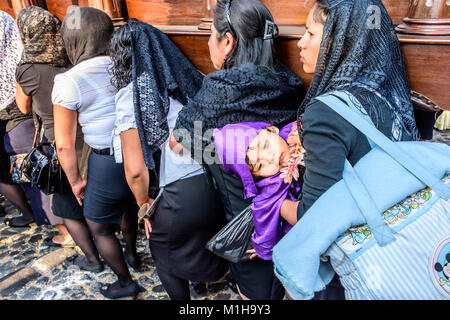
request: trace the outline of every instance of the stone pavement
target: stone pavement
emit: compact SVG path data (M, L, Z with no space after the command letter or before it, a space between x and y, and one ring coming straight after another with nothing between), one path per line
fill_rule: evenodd
M78 255L78 250L71 248L58 248L45 245L44 240L57 234L57 228L50 226L39 226L32 224L30 228L10 228L4 224L4 220L18 215L18 211L7 201L1 198L0 205L4 207L7 213L5 217L0 218L0 300L106 300L99 291L103 284L115 282L117 278L109 267L105 266L105 270L99 274L80 270L78 266L72 264L73 259ZM130 268L133 277L145 291L139 294L137 300L168 300L169 298L162 286L156 273L154 264L143 231L143 225L141 225L138 239L137 250L143 261L139 273ZM239 296L232 291L225 283L208 285L207 293L197 293L191 286L191 295L193 300L240 300Z
M8 213L5 217L0 218L0 300L105 300L99 291L103 284L116 281L116 277L109 267L105 266L105 270L97 274L81 270L71 262L78 254L78 250L71 248L58 248L45 245L44 240L51 237L57 233L56 228L51 226L38 226L34 224L29 228L10 228L3 223L4 219L17 216L19 212L7 201L1 196L0 203ZM143 225L141 225L138 239L137 250L143 259L142 269L138 272L131 270L133 278L146 290L138 295L137 299L148 300L165 300L169 299L158 278L143 230ZM197 293L191 286L191 295L194 300L240 300L239 295L235 294L225 283L209 285L206 293ZM450 130L442 132L436 131L433 140L450 144Z

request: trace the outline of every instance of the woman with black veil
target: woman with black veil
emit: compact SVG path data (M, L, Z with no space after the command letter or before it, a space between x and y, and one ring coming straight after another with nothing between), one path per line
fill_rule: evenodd
M217 282L229 271L226 261L213 254L205 248L207 242L225 223L225 216L218 192L209 185L201 165L194 161L190 157L176 154L169 148L169 133L174 126L179 112L197 92L201 85L203 76L189 61L164 33L148 24L132 19L116 32L111 41L111 56L114 63L112 70L114 86L119 90L116 96L116 117L113 141L116 162L123 162L126 178L139 206L144 207L154 201L149 195L149 183L160 188L156 211L152 217L144 216L145 228L150 248L159 278L171 299L190 299L189 281L202 282ZM156 177L150 178L149 170L154 171L158 162L160 167Z
M211 178L211 184L218 188L229 222L251 203L251 196L244 193L244 187L239 177L227 173L216 159L215 147L212 141L212 130L233 123L255 121L267 122L280 128L296 119L296 112L304 96L304 88L302 80L276 59L274 42L279 30L270 12L264 4L255 0L218 0L214 13L214 21L211 28L212 33L208 43L211 59L216 71L206 76L199 91L180 112L171 141L173 147L179 147L178 142L196 160L203 165ZM281 299L284 295L284 290L274 274L272 261L257 258L240 263L230 263L230 269L236 281L239 292L243 298L254 299Z
M371 148L367 139L364 135L325 104L315 98L330 92L343 92L361 112L368 114L379 131L394 141L407 141L417 139L418 136L410 94L410 88L400 44L392 22L385 8L380 0L316 0L308 16L306 26L307 32L298 43L301 61L305 72L314 74L310 87L298 111L298 127L301 143L306 151L304 158L305 170L300 201L285 200L281 209L281 214L291 225L295 225L320 196L341 179L346 158L354 166ZM324 295L343 298L343 290L336 276L327 289L316 294L316 299Z

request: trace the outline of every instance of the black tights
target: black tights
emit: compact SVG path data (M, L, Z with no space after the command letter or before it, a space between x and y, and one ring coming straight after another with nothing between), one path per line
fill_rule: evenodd
M191 300L189 286L189 281L177 277L173 275L168 274L161 270L156 268L158 275L163 286L167 293L172 300Z
M100 262L99 255L98 251L94 242L93 237L89 229L85 219L72 219L64 218L64 223L68 230L71 236L74 241L81 249L87 258L90 263L95 264Z
M87 219L87 223L95 239L98 250L106 263L114 272L118 276L119 282L121 286L127 286L133 281L124 258L120 242L115 235L115 224L104 224L95 222ZM121 226L122 232L126 245L127 254L136 256L137 217L136 210L129 210L124 213Z
M6 199L12 203L23 215L23 217L17 219L24 220L24 222L29 222L34 220L33 212L30 205L27 200L24 190L17 184L9 184L0 182L0 193L4 195Z

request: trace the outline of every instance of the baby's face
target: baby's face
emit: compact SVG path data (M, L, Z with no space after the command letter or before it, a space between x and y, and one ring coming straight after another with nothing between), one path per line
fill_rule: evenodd
M287 142L278 135L279 129L273 126L271 126L260 131L260 133L251 141L246 154L248 166L253 176L262 177L269 177L278 173L283 165L289 158L289 148Z

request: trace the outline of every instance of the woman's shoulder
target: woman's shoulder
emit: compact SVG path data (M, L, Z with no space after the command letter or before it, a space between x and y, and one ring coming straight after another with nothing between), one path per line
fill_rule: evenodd
M339 119L343 119L333 110L329 106L323 102L317 99L312 99L310 103L305 107L305 110L302 116L302 123L308 122L306 123L312 122L316 123L317 122L324 122L328 123L330 121L339 121Z
M37 64L27 63L21 65L17 67L16 72L16 78L19 79L23 76L32 76L39 77L46 80L53 78L57 75L63 73L67 71L67 67L59 67L47 64Z
M341 137L341 140L349 140L359 134L356 128L355 128L327 105L321 101L316 99L312 99L308 106L305 108L305 112L301 116L301 122L303 127L304 133L313 132L319 134Z

